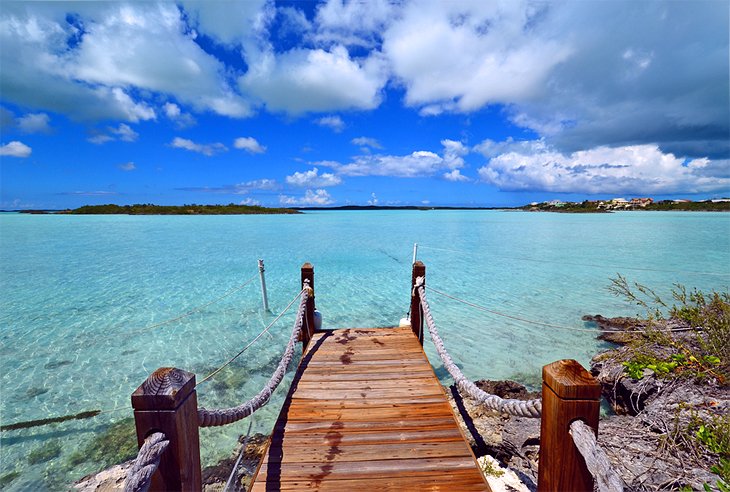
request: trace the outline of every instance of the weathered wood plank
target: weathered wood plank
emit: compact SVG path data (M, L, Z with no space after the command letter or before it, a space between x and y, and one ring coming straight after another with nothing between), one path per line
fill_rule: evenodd
M415 490L419 492L431 490L489 490L470 449L457 425L442 388L410 327L392 329L350 329L314 333L276 426L263 462L256 476L251 490Z

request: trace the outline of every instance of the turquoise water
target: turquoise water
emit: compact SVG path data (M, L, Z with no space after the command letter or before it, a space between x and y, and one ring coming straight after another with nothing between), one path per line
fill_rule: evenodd
M97 418L3 433L0 443L0 486L15 490L56 490L98 467L98 463L73 461L72 453L91 444L113 423L131 417L130 394L157 366L175 366L195 372L199 380L231 356L275 317L262 311L259 281L177 322L145 330L149 326L177 316L218 297L256 275L256 258L264 258L271 310L278 314L299 290L299 269L306 260L315 264L317 304L327 328L395 325L408 311L412 243L419 243L419 258L427 264L428 285L499 312L571 328L588 328L581 320L582 314L635 315L640 310L608 294L609 278L618 273L650 286L669 299L673 282L703 289L728 289L730 282L730 214L711 213L637 212L583 215L490 211L375 211L371 212L312 212L295 216L37 216L0 213L0 375L0 418L3 424L98 409L106 411ZM437 324L453 357L469 378L511 378L536 386L542 365L559 358L575 358L586 365L593 354L605 346L591 333L533 325L469 308L432 292L428 295ZM210 407L236 404L256 393L275 367L291 329L294 312L290 312L227 372L198 388L199 405ZM200 430L203 458L207 465L230 454L237 435L246 432L248 421L222 428ZM254 420L254 431L269 432L285 389ZM445 374L429 343L425 347L439 375ZM57 456L37 458L40 449L56 449Z

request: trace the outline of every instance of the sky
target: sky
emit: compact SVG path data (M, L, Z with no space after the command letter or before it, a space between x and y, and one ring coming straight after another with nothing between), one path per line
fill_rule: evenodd
M274 2L269 0L152 2L19 2L4 0L0 4L0 209L63 208L106 203L207 204L228 203L282 206L395 205L514 206L536 201L637 197L706 199L730 196L730 3L726 1L459 1L372 1Z

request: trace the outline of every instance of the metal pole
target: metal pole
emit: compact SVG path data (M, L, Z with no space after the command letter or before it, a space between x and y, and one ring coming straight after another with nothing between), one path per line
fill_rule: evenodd
M415 264L415 263L417 259L417 251L418 247L417 243L414 243L413 250L413 254L412 265Z
M262 293L263 303L263 307L266 312L269 312L269 307L267 295L267 290L266 288L264 263L263 259L258 259L258 265L260 277Z

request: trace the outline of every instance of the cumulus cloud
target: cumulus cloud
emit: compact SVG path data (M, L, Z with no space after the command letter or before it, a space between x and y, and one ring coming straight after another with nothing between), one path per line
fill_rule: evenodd
M321 126L330 128L337 133L339 133L345 128L345 124L340 116L334 115L336 116L326 116L315 120L315 123Z
M92 135L87 140L92 143L99 145L112 141L118 140L126 142L132 142L136 141L139 135L129 126L121 122L118 127L107 127L105 131L94 131Z
M256 206L260 206L263 204L258 200L251 198L253 197L249 197L239 202L239 205Z
M224 152L228 150L224 144L220 143L202 144L196 143L189 139L185 139L180 137L175 137L169 145L174 148L179 148L209 156L219 153Z
M18 118L17 119L17 125L21 132L26 133L50 133L51 129L49 125L50 117L44 113L30 113Z
M375 192L372 192L371 195L371 199L367 201L368 205L374 206L378 204L378 200L377 196Z
M713 174L713 161L706 158L695 159L681 158L669 153L662 152L658 146L649 144L617 147L601 147L565 154L542 141L513 142L509 151L492 157L486 165L477 169L481 180L505 191L523 190L596 194L620 194L627 193L642 194L698 193L730 189L730 177Z
M251 56L249 71L238 80L242 90L254 96L264 103L269 110L285 112L294 115L310 112L322 112L349 109L373 109L379 105L381 98L381 91L387 80L386 64L377 53L371 53L366 59L352 59L344 46L335 46L328 50L320 49L305 49L297 48L277 55L271 48Z
M30 147L19 141L12 141L4 145L0 146L0 156L16 157L21 158L25 158L31 156L32 150Z
M454 169L453 171L447 172L443 174L443 178L449 181L456 182L465 182L471 180L466 176L462 175L459 169Z
M118 165L119 169L126 172L132 171L136 169L134 162L129 162Z
M177 104L168 102L163 105L163 110L168 119L174 122L178 129L182 129L190 127L196 124L196 120L191 114L183 112Z
M245 195L254 191L267 190L275 190L280 188L279 183L273 179L264 178L262 179L252 180L231 185L226 185L214 187L189 187L177 188L178 190L196 192L203 192L221 194Z
M383 148L377 139L366 137L358 137L351 140L351 144L352 143L361 147L362 148L379 149Z
M573 50L567 43L556 41L556 37L541 30L541 16L545 7L532 7L526 2L498 2L413 2L405 6L398 19L391 24L384 35L383 52L390 62L395 76L406 89L406 104L419 107L427 107L426 114L437 114L444 110L470 112L490 104L510 104L529 100L539 94L552 69L568 58Z
M337 43L349 46L372 47L377 45L381 40L382 33L396 11L397 7L394 3L387 0L375 0L367 2L335 0L331 0L321 4L318 8L315 20L317 31L313 36L317 41L328 43Z
M307 189L304 196L294 196L280 195L279 198L280 203L284 205L295 206L303 206L310 205L321 206L330 204L334 202L328 192L324 189L319 189L315 190Z
M0 73L0 88L4 98L17 104L48 109L82 120L114 119L133 122L156 118L156 113L147 100L153 101L156 93L171 95L199 110L209 110L225 116L240 117L251 114L248 104L230 82L226 66L199 46L180 9L174 4L144 3L127 4L109 3L75 5L70 13L66 4L26 4L22 8L8 7L0 17L0 41L4 48L0 57L3 66L14 67Z
M266 151L266 147L260 144L255 138L251 137L240 137L235 139L234 144L234 148L245 150L252 154L263 153Z
M338 175L351 176L385 176L410 178L435 176L439 171L459 169L465 164L462 157L467 151L466 147L460 142L449 140L440 141L444 147L443 155L428 151L415 151L410 154L401 156L393 155L363 155L355 156L350 163L344 164L334 161L322 161L317 164L332 168Z
M286 177L286 183L291 186L306 188L321 188L339 185L343 182L340 177L330 173L325 173L319 174L318 168L316 167L308 171L300 172L296 172L292 175Z

